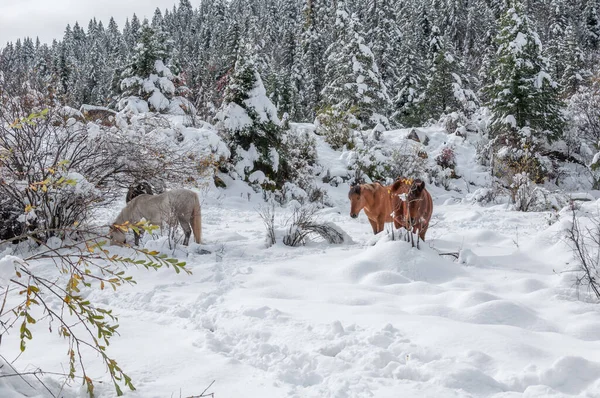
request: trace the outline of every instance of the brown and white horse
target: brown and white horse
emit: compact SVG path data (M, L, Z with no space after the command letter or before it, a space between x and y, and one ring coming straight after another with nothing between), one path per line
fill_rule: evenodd
M432 215L433 207L432 197L425 188L425 182L419 179L412 180L400 178L391 187L392 206L394 211L394 224L396 228L403 227L410 231L414 234L418 234L420 239L424 241L429 224Z
M359 212L363 209L372 227L374 235L383 231L385 223L393 221L392 214L392 206L389 186L384 186L379 183L373 183L371 184L364 184L352 186L348 194L351 204L350 216L357 219Z

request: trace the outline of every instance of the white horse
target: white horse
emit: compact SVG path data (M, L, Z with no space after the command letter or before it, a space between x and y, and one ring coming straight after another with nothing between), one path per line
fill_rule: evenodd
M179 222L184 232L184 245L188 245L192 230L194 234L194 239L196 243L201 243L201 214L200 203L197 195L193 191L185 189L176 189L156 195L143 194L132 199L120 213L111 226L111 244L121 245L126 243L125 233L114 225L121 225L127 222L132 223L137 223L143 218L147 220L149 224L160 226L161 231L165 224L174 228ZM135 245L139 245L139 234L134 231Z

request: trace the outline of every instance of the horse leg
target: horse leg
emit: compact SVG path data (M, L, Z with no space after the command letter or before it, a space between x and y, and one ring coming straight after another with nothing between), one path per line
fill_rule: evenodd
M381 216L377 221L378 221L378 233L383 231L385 228L385 217Z
M188 246L190 237L191 235L191 227L190 230L184 232L184 239L183 244L184 246Z
M422 227L422 228L419 232L421 240L425 241L425 235L427 231L428 227L428 225L427 224Z
M377 221L375 221L371 219L369 219L369 221L372 227L373 231L373 232L375 235L379 232L378 230L378 226Z
M184 232L184 239L183 244L184 246L188 246L190 237L192 232L192 229L188 219L184 218L186 217L180 216L182 217L178 217L179 224L180 224Z

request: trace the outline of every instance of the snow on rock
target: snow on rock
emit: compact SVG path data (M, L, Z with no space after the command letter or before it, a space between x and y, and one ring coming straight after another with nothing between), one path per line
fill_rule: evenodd
M139 114L149 113L149 107L147 102L139 98L140 97L131 96L126 98L119 101L119 109L126 113Z

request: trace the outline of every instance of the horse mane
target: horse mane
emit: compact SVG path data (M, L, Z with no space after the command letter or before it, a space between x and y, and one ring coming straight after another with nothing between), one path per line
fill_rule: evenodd
M365 184L363 185L364 189L368 190L369 191L373 191L375 188L374 183L369 183L371 184Z
M392 186L391 187L391 191L395 191L399 189L401 185L405 184L400 180L396 180Z
M412 179L408 179L403 177L398 177L390 189L393 192L398 191L402 186L406 186L410 187L413 183L414 182Z

